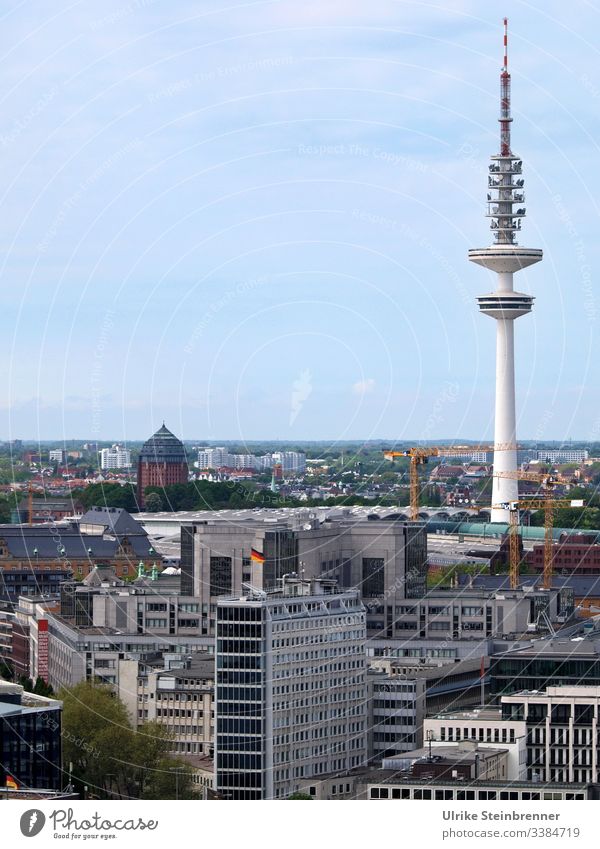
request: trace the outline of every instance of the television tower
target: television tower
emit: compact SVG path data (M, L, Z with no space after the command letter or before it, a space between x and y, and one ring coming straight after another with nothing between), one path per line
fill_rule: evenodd
M525 215L522 160L511 151L510 127L512 121L510 103L511 78L508 70L507 33L507 18L504 22L504 61L500 76L500 153L492 156L489 168L486 217L491 219L490 226L494 238L491 247L469 250L469 260L497 273L496 291L477 298L480 311L496 320L496 383L494 444L505 448L494 452L493 472L517 470L514 357L514 320L532 311L534 297L513 290L513 273L542 260L542 250L518 246L517 236ZM518 480L493 477L492 506L518 500ZM506 509L492 508L491 522L509 522L508 504ZM505 449L506 444L515 445L514 449Z

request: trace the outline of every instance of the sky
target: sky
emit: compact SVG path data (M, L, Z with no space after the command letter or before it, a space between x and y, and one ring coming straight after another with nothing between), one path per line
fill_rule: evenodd
M509 57L513 91L512 147L523 159L528 214L518 241L544 251L544 261L516 276L515 287L536 297L533 313L516 322L518 436L535 440L600 439L598 392L600 117L599 9L587 0L487 3L464 0L433 3L396 0L268 0L252 2L161 0L91 0L53 4L23 0L2 5L0 83L0 303L4 330L0 438L137 440L148 437L163 421L185 440L492 439L496 326L477 311L476 297L493 289L493 275L467 261L467 250L491 244L485 213L488 156L498 150L498 96L503 14L509 17Z

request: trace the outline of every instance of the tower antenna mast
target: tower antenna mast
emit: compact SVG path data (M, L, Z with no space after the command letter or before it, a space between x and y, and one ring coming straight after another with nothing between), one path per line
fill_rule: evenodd
M504 17L504 57L500 80L501 84L500 120L500 127L501 155L507 156L511 155L510 132L510 125L512 121L511 112L511 78L508 69L508 19Z

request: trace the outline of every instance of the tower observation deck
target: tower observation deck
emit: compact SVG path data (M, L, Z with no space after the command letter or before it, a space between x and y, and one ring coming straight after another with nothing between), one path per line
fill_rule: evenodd
M507 19L504 19L504 59L500 77L500 153L492 155L489 167L486 215L489 219L494 243L489 247L469 250L469 260L497 273L496 291L477 298L480 311L496 320L496 384L494 441L496 445L516 445L514 450L499 450L494 453L494 471L517 471L514 353L514 320L531 312L534 297L513 290L513 275L520 270L540 261L542 257L542 250L521 247L517 240L523 220L526 216L524 183L521 158L511 151L511 79L508 67ZM515 480L493 477L492 506L518 500L518 484ZM492 508L492 522L509 522L509 509Z

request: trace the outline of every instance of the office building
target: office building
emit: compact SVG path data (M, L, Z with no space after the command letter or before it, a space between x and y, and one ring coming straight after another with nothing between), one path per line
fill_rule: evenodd
M62 702L26 692L18 685L0 681L0 786L4 788L7 784L17 789L36 789L59 790L66 784L61 771L61 722Z
M600 686L548 686L544 692L522 692L503 696L501 700L503 717L525 722L527 730L527 779L533 781L599 784L600 752L599 724Z
M456 709L460 706L479 704L481 697L481 659L477 657L457 662L425 662L386 657L371 661L367 676L369 705L369 761L392 757L396 754L418 748L424 744L424 724L428 715L451 705Z
M505 781L499 780L466 782L462 779L433 779L426 782L422 779L411 776L399 776L396 770L381 770L380 776L372 775L366 787L364 798L371 800L430 800L451 802L480 801L550 801L557 802L598 798L598 789L590 785L569 783L534 784L522 781Z
M457 707L426 717L423 723L423 740L435 751L437 747L464 743L470 741L477 744L480 750L488 747L505 749L507 753L507 769L505 777L510 780L525 780L527 776L527 727L524 719L510 718L503 716L501 707L487 706L464 709Z
M367 609L367 626L369 633L390 637L406 635L399 609L406 600L422 598L426 589L426 536L423 524L392 520L369 521L346 518L321 522L306 509L271 520L245 511L243 521L231 514L206 521L183 525L181 529L181 588L183 593L197 597L203 608L210 611L210 633L214 633L215 604L219 595L228 594L241 595L245 583L262 590L276 589L284 575L295 573L308 579L322 577L335 579L341 588L359 587Z
M364 764L366 757L367 732L365 648L366 631L365 610L357 591L337 592L333 582L283 578L280 591L246 591L242 597L219 598L217 607L216 690L216 789L222 797L234 799L278 799L290 797L308 779L333 772L340 773Z
M505 651L492 656L490 662L490 690L492 698L499 702L501 696L521 691L542 691L551 686L600 686L600 642L597 637L563 637L557 636L546 640L537 640L529 645Z
M161 653L134 658L128 657L119 660L118 693L128 708L132 721L136 726L148 721L155 721L170 730L170 751L182 755L213 757L214 749L214 696L215 654L199 651L184 657L180 654Z
M588 459L590 452L586 449L569 449L561 448L559 449L539 449L537 452L537 459L542 462L546 462L552 464L558 464L581 463Z

